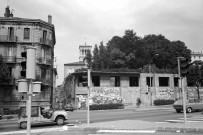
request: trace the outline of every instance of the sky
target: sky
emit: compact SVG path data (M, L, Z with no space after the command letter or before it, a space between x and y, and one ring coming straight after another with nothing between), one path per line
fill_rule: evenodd
M40 19L46 21L48 20L48 14L52 15L52 22L55 26L56 42L54 51L56 59L55 66L57 66L58 76L56 83L58 85L62 85L64 78L64 64L79 61L79 45L85 45L83 44L91 45L93 49L96 43L98 46L102 40L104 45L114 36L123 36L126 29L127 30L133 30L138 36L143 37L149 34L161 34L171 41L175 41L179 40L185 43L186 46L191 50L197 52L203 51L202 47L203 39L203 0L0 0L0 16L4 16L5 8L8 4L13 11L14 17L36 19Z

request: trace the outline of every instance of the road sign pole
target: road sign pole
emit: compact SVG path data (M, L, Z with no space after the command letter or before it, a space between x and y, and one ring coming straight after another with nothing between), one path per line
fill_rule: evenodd
M88 83L87 96L87 125L89 126L90 121L89 114L90 109L89 108L89 101L90 87L90 77L91 79L90 74L90 69L88 69Z
M184 120L185 125L187 122L186 110L185 97L185 90L184 86L187 84L183 83L183 79L185 83L185 79L181 77L180 64L180 59L184 57L178 57L178 68L180 83L180 87L182 90L182 98L183 106Z
M30 134L31 130L31 109L32 95L33 87L33 83L32 79L30 79L28 84L29 84L28 91L27 95L28 93L27 107L26 106L27 110L26 109L27 112L27 135L30 135L31 133Z

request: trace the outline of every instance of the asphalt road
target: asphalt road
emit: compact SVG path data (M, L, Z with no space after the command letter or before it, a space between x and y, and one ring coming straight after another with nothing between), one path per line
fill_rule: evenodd
M126 109L122 110L115 110L95 111L91 111L90 114L90 123L102 122L106 121L123 120L131 120L133 119L137 120L141 120L155 122L163 122L167 120L176 120L180 118L183 118L183 113L176 113L175 110L162 110L144 111L124 110ZM67 122L71 124L75 124L75 125L88 122L87 121L87 112L85 111L77 111L73 112L70 112L70 118ZM19 129L17 125L17 121L15 120L1 121L0 119L0 132L15 131L21 130L23 129ZM55 127L58 125L52 124L45 124L47 125L31 127L34 129L35 127L35 129L51 127ZM202 113L198 112L194 112L194 113L187 114L188 119L189 118L193 116L199 115Z

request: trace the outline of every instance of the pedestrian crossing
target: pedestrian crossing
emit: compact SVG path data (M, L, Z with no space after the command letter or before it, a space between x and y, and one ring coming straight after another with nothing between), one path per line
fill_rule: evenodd
M197 115L195 116L194 116L187 118L187 121L190 122L201 122L202 121L203 123L203 115ZM180 121L180 123L184 122L184 118L178 118L180 119L172 120L166 120L166 122L175 123L179 123Z

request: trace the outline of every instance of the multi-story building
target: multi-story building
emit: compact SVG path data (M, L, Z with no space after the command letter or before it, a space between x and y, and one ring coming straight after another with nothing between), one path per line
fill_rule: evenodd
M203 53L201 52L194 52L194 50L191 54L191 59L192 63L194 61L203 61Z
M13 77L13 79L9 80L5 83L1 83L0 90L0 108L4 108L6 109L14 107L25 104L27 93L19 93L17 88L18 84L18 80L24 78L21 72L24 69L20 66L23 59L21 55L22 52L26 51L26 47L31 46L35 47L37 49L36 54L36 81L42 82L41 88L41 92L38 94L34 94L32 100L32 105L45 105L52 104L53 95L55 87L54 85L55 80L56 70L53 65L54 53L54 46L56 41L55 38L55 28L52 22L52 18L50 14L48 17L48 22L38 19L32 19L13 17L13 14L10 12L9 7L6 7L4 17L0 17L0 55L2 55L5 62L9 68L10 73Z

